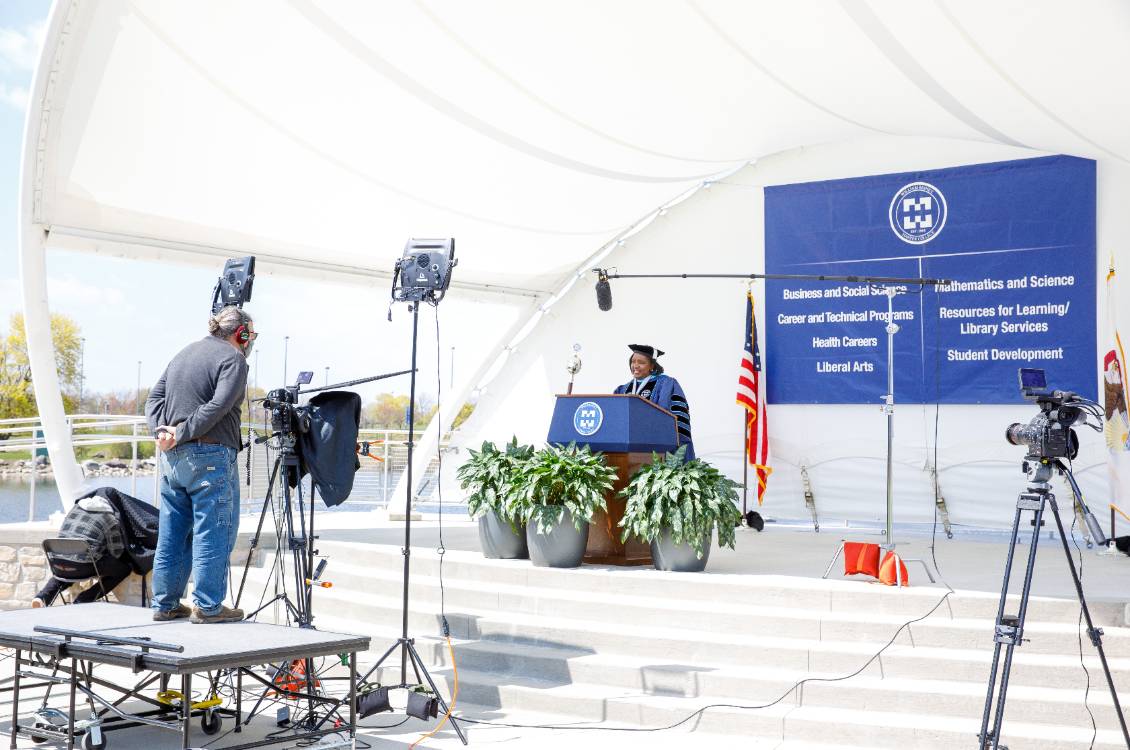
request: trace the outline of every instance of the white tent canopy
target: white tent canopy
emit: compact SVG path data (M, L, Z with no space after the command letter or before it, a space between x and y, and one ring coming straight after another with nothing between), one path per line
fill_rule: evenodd
M1065 153L1099 161L1098 256L1130 260L1127 201L1130 196L1130 104L1103 81L1130 66L1130 7L1120 2L880 2L813 0L785 4L729 1L504 2L313 0L184 3L176 0L56 0L30 105L22 177L22 271L36 390L61 491L70 496L80 479L65 430L49 337L44 252L63 248L218 265L218 258L254 253L267 271L385 278L409 236L455 236L460 258L454 295L487 295L522 307L522 322L510 331L483 332L483 365L450 395L455 402L493 378L467 431L471 436L542 438L568 344L584 339L590 389L623 380L623 343L639 331L683 356L677 374L692 396L699 453L739 473L740 415L732 403L741 304L715 287L617 286L615 312L598 319L588 283L569 287L597 258L626 272L684 271L708 261L716 273L763 271L762 185ZM773 448L785 467L830 462L828 474L865 486L883 471L880 463L840 449L876 437L885 423L868 407L826 407L827 447L804 439L816 415L790 406L771 422ZM942 466L984 459L1004 423L1026 417L1014 409L943 408L938 453ZM998 509L1014 495L1015 463L963 472L947 496L970 504L964 522L992 522L997 512L975 512L977 487L991 486ZM910 472L934 449L923 407L907 407L899 417L901 465ZM784 510L803 511L790 471L781 468L770 496ZM670 309L697 300L661 327L646 310L658 298ZM827 488L852 516L865 496ZM1106 479L1094 471L1087 484L1097 489Z

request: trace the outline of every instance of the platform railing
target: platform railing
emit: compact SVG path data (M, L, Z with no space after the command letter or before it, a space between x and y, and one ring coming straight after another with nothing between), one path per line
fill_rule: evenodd
M407 467L407 430L363 429L359 433L358 441L369 441L372 455L382 460L359 456L360 468L354 478L353 490L346 504L351 509L375 509L389 506L401 475ZM242 512L257 512L266 493L273 454L261 443L251 448L250 473L250 485L248 481L248 458L245 451L239 454L239 465ZM433 456L414 499L417 504L428 504L434 500L438 462ZM449 435L441 443L440 448L444 453L446 459L454 449ZM452 489L450 499L445 492L445 501L453 502L457 495ZM303 488L308 497L309 483Z
M67 416L68 433L73 447L101 446L128 443L131 447L131 494L137 496L138 444L151 441L144 417L137 415L89 414L73 414ZM29 478L27 521L35 520L37 474L35 460L40 455L46 455L47 449L41 419L35 418L0 419L0 456L14 452L30 452L32 468ZM156 473L154 479L154 498L158 494ZM125 434L113 431L128 428L129 432Z
M347 505L353 509L388 507L401 475L407 467L407 430L361 429L358 440L369 442L371 454L381 460L359 456L361 466L354 478L354 487ZM126 443L132 447L130 460L131 494L137 497L139 459L138 445L152 443L145 418L138 415L74 414L67 417L68 432L73 447L102 446ZM38 418L0 419L0 459L12 452L30 452L32 469L28 477L27 521L34 520L36 512L36 456L47 454L42 424ZM266 493L272 455L265 444L252 446L249 467L247 451L240 452L238 462L243 513L257 512ZM428 504L434 500L438 461L432 457L415 497L416 504ZM448 435L441 443L440 449L447 455L454 449ZM159 497L159 472L154 472L152 498ZM246 441L248 426L242 424L242 435ZM453 501L457 493L452 492L448 500ZM127 428L129 433L114 432ZM251 481L247 481L248 467Z

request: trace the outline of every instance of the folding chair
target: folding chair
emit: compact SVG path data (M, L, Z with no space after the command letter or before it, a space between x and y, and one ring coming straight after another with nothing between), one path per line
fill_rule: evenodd
M98 581L94 584L101 587L103 579L92 550L87 540L72 538L51 538L43 540L42 545L52 576L63 582L74 584L89 580L92 576L89 571L93 570L93 577ZM90 563L81 563L61 557L63 555L74 557L85 557ZM105 600L109 593L103 589L100 598ZM67 604L66 590L59 594Z

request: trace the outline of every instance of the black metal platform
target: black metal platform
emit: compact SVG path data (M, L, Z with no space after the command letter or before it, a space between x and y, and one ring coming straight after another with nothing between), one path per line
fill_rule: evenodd
M89 701L104 706L99 715L112 714L105 729L117 729L144 724L181 732L181 747L189 747L190 717L203 715L188 700L175 710L141 694L143 689L159 679L164 686L170 675L181 675L182 695L191 696L192 674L229 669L240 683L234 713L238 726L241 716L242 677L246 674L270 688L272 684L247 668L332 655L348 655L350 677L347 697L338 699L299 693L293 695L330 707L326 710L348 710L348 732L355 735L356 653L369 649L369 637L252 622L216 624L193 624L185 620L155 623L150 609L105 603L92 603L0 613L0 645L16 649L13 688L12 748L19 732L66 740L68 748L72 747L77 733L74 726L76 692L82 692ZM70 687L70 725L66 732L52 733L19 725L20 678L33 678ZM119 686L91 676L95 665L111 665L156 674L134 686ZM97 694L97 687L106 687L126 697L137 698L155 707L145 713L128 714L119 707L123 699L107 700ZM345 729L319 726L302 736L311 738ZM103 737L101 728L95 733L95 746ZM299 737L292 735L278 741L293 741ZM38 655L34 663L26 656ZM169 722L171 711L178 718Z

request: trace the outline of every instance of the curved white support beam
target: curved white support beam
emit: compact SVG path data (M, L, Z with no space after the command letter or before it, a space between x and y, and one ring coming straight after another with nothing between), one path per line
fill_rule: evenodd
M442 394L439 403L439 412L441 419L433 419L425 430L417 435L413 455L412 472L416 486L411 489L414 497L423 481L428 464L435 454L440 434L447 431L475 388L509 344L529 322L532 316L539 308L539 301L534 301L519 315L515 323L499 337L491 352L474 373L448 394ZM407 471L400 476L390 497L389 508L394 511L407 493Z
M46 224L40 199L45 157L51 119L49 87L54 84L53 75L59 61L66 26L70 20L73 4L71 0L57 0L51 14L40 60L35 73L26 119L21 166L19 208L19 258L27 347L37 406L64 512L78 495L83 482L83 475L75 457L58 379L48 303L46 264Z

